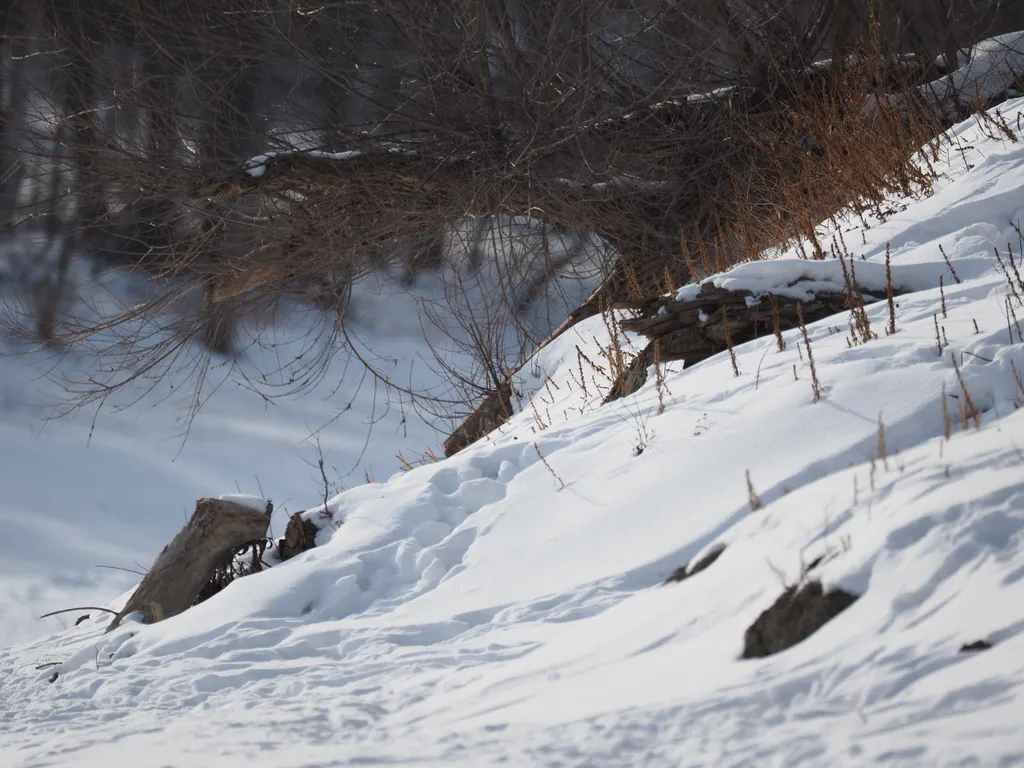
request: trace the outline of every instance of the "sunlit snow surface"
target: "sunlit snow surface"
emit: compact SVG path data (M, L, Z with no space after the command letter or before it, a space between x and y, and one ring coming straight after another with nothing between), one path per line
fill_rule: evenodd
M359 361L341 352L326 368L321 381L298 397L279 397L324 347L331 320L308 308L286 304L269 325L252 322L240 325L236 369L217 357L208 373L199 418L189 421L194 389L188 362L200 352L197 344L185 349L185 358L161 381L139 380L102 402L60 418L70 398L63 386L82 391L88 378L107 379L118 358L105 357L99 367L86 351L39 351L0 337L0 524L6 535L0 539L0 648L72 625L75 615L36 620L43 612L106 600L134 584L136 576L117 569L142 570L178 530L200 497L242 493L274 501L273 533L282 535L289 514L323 501L323 485L318 463L321 450L332 492L364 483L367 477L384 480L400 469L399 450L410 462L429 450L438 453L451 425L434 414L451 406L412 407L408 397L366 374ZM435 350L461 374L475 374L464 351L451 341L466 334L449 316L448 303L487 309L500 320L505 317L491 298L509 274L493 260L471 274L457 258L457 269L422 276L411 286L404 286L399 275L375 274L358 283L347 313L347 332L359 355L397 386L451 401L466 396L447 385L434 355ZM575 266L591 279L574 280L569 267L519 319L521 326L506 326L504 350L513 364L524 332L540 339L594 288L593 249L586 249ZM91 275L87 265L77 264L78 313L122 307L152 295L152 285L143 278L117 271ZM24 244L0 243L0 256L12 253L15 264L33 261ZM0 301L10 299L0 270ZM550 252L556 255L560 240L553 234Z
M538 357L519 382L533 401L500 433L452 459L378 483L357 485L329 502L333 518L310 553L240 582L184 615L147 627L131 621L105 636L105 616L0 653L0 765L244 766L441 765L659 766L1024 765L1024 414L1014 369L1024 375L1024 346L1007 326L1005 281L992 250L1022 252L1013 222L1024 223L1024 147L988 137L972 122L956 129L966 149L945 158L947 176L927 201L892 201L897 213L862 232L859 221L844 222L845 241L876 272L889 244L895 274L914 292L897 298L897 334L887 337L885 301L867 310L878 339L849 348L845 314L809 327L823 397L813 404L808 361L798 331L788 332L783 353L771 337L737 347L738 379L726 354L683 371L671 366L659 396L653 375L638 395L602 407L601 345L608 333L600 317L581 324ZM237 427L195 459L120 477L122 499L162 515L168 536L181 525L185 501L233 471L244 493L257 493L248 476L259 472L266 496L291 495L296 509L318 503L314 472L281 453L306 429L279 416L271 433L254 436ZM92 467L58 461L44 472L26 456L15 455L15 498L39 493L26 480L38 477L53 503L35 516L6 515L11 563L55 547L80 558L105 559L132 551L123 533L116 552L101 551L111 534L90 520L98 472L117 485L119 456L156 450L128 428L111 435ZM855 604L808 640L766 660L739 661L745 628L820 556L811 576L861 595ZM711 568L679 585L659 586L673 569L721 543L728 546ZM805 263L743 266L724 278L754 288ZM952 365L954 355L982 426L961 429L963 394ZM1019 100L1002 106L1011 126L1024 108ZM984 638L993 648L960 654L960 646ZM751 511L746 473L765 506ZM944 441L943 388L954 434ZM941 314L938 275L944 275L947 318ZM936 319L950 345L937 352ZM962 282L947 274L941 244ZM884 458L879 458L879 422L884 425Z

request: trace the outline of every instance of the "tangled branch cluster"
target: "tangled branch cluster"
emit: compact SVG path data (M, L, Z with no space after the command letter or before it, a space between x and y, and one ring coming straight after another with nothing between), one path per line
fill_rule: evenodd
M4 42L0 169L0 229L47 245L32 264L28 305L38 338L84 342L101 337L124 375L82 390L84 400L175 364L196 365L188 343L198 336L209 353L231 353L235 317L293 294L336 312L324 328L324 356L311 355L303 364L316 369L338 348L359 355L344 329L344 308L354 280L396 263L410 276L442 264L448 232L468 230L471 267L500 216L524 216L557 229L594 235L609 248L602 301L665 287L749 258L800 233L852 200L876 206L887 190L926 186L929 178L908 164L910 152L939 129L934 111L912 99L915 86L953 70L971 43L983 36L1024 26L1021 4L943 0L461 0L126 0L12 0L0 13ZM84 254L95 262L143 269L160 289L137 304L76 318L58 317L72 261ZM146 334L138 328L180 309L196 291L203 297L185 323ZM482 388L494 388L507 376L507 363L482 365ZM908 93L898 110L871 95ZM493 335L471 320L480 348L493 343Z

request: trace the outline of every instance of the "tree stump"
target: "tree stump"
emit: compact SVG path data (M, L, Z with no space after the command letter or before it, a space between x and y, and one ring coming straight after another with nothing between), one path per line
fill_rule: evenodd
M315 547L315 538L318 532L316 524L304 517L302 511L291 515L283 538L278 541L278 551L282 561L287 560L303 552Z
M197 501L195 511L186 525L161 552L124 607L107 628L108 632L116 628L126 615L143 610L144 622L151 623L177 615L192 606L225 554L245 544L265 537L270 521L269 514L226 500L205 498Z

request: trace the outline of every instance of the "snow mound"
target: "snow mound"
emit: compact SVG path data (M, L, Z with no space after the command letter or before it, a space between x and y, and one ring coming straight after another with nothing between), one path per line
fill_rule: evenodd
M540 354L518 382L531 403L499 433L448 460L351 489L329 500L316 550L237 582L201 606L154 626L127 624L107 635L100 615L47 639L0 652L0 763L43 765L339 765L343 764L687 766L710 765L1015 765L1024 762L1019 726L1024 712L1024 347L1006 307L1024 315L994 257L1010 248L1018 270L1024 245L1014 226L1024 221L1024 149L986 135L974 120L957 128L972 168L955 152L932 198L896 201L887 220L839 224L859 234L858 279L876 280L888 248L896 275L913 291L898 298L895 335L884 335L888 306L866 308L879 339L851 346L843 315L808 328L823 397L812 403L811 369L799 330L788 332L783 352L767 337L735 348L739 377L726 354L649 381L636 395L600 407L608 331L599 317L581 323ZM785 589L811 580L858 596L852 605L800 644L762 659L740 660L745 630ZM779 254L782 263L746 265L719 279L758 289L794 274L833 283L835 266L792 262L795 252ZM677 567L720 549L716 562L679 584L662 584ZM1001 107L1012 123L1024 108L1019 100ZM982 639L992 648L972 654L959 650Z

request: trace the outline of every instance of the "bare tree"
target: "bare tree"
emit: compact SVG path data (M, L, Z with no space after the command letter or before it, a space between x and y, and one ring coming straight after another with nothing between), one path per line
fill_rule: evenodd
M312 297L343 296L353 280L394 260L403 260L408 278L443 261L447 234L475 220L467 248L474 254L502 216L524 217L560 231L585 233L607 245L606 279L600 292L571 319L754 256L763 248L805 231L812 216L828 215L843 203L916 181L896 162L855 169L835 193L818 183L872 129L904 137L897 158L909 157L910 141L938 128L921 115L904 116L916 133L890 115L857 112L865 96L884 88L907 89L954 66L962 51L981 36L1023 23L1019 4L930 0L852 3L841 0L415 0L166 0L94 1L48 0L49 35L67 72L54 110L61 115L51 166L74 185L71 243L78 249L100 248L159 277L168 288L148 305L76 330L75 338L151 316L197 285L204 295L201 312L182 329L218 353L230 352L232 319L247 306L296 290ZM473 377L480 387L497 388L509 372L492 356ZM137 116L134 140L124 126L92 116L112 108ZM470 319L468 337L491 346L500 335ZM3 120L10 127L15 96L7 96ZM88 230L119 233L119 239L87 237ZM116 71L98 78L100 57ZM3 24L24 23L8 12ZM147 360L167 359L147 348Z

